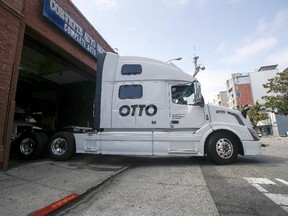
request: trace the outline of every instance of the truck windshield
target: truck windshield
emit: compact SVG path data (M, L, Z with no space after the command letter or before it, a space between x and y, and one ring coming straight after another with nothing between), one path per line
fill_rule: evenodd
M194 86L191 84L187 84L185 85L175 85L171 87L172 97L172 99L173 103L177 104L186 105L194 105L196 104L195 101Z

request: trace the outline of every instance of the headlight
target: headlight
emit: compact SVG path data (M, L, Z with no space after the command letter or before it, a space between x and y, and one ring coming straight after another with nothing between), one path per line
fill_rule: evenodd
M253 128L248 128L249 131L254 140L255 141L256 141L260 140L258 135L255 130L251 129Z

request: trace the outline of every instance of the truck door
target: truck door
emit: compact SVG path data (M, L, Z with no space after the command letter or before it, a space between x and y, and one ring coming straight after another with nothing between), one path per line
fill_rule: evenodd
M200 87L197 81L194 83L189 83L181 84L173 83L169 84L169 90L168 88L169 96L168 95L170 107L169 110L170 124L171 128L184 128L194 130L198 130L205 121L205 115L203 105L199 103L199 95ZM203 103L203 98L202 101Z

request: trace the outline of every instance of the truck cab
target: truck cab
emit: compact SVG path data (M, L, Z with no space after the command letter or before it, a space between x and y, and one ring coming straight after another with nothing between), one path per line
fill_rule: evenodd
M96 92L101 92L101 96L96 97L96 108L95 113L98 118L96 118L95 127L106 129L122 129L127 128L131 130L154 128L170 129L173 128L196 128L205 122L203 106L198 106L199 102L202 98L200 86L199 82L193 77L185 73L172 64L168 64L155 60L145 58L127 57L120 57L117 55L106 55L101 76L101 70L98 70L98 81L101 81ZM200 114L203 118L198 118Z
M253 155L261 152L261 144L249 121L240 112L222 107L205 104L201 91L201 85L195 77L184 72L173 64L143 57L127 56L122 56L112 53L103 53L98 57L95 97L95 105L94 114L95 118L94 127L80 132L58 132L51 137L49 144L49 150L52 157L57 160L66 160L75 153L87 153L117 155L166 156L202 156L207 155L218 164L227 164L235 162L239 154L244 155Z

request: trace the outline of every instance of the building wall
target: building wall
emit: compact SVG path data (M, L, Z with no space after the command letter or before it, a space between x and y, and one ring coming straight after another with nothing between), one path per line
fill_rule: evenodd
M235 96L234 79L237 74L233 74L232 73L231 78L230 78L226 81L227 95L227 99L228 107L231 108L235 107L236 103Z
M267 95L267 90L262 85L267 83L269 79L274 78L279 72L276 65L267 65L269 66L264 66L250 73L244 75L239 73L231 74L231 76L226 82L227 91L228 99L228 104L230 108L237 108L237 106L242 106L246 104L254 104L258 101L262 105L265 101L260 97ZM288 126L288 116L280 116L273 113L268 113L269 119L258 122L257 127L257 131L263 133L262 135L287 136ZM269 93L270 96L274 93Z
M222 92L218 92L220 93L216 95L213 101L213 104L216 105L221 106L228 107L228 104L227 91L220 91Z
M249 73L250 78L251 82L251 89L253 97L253 102L256 103L257 101L261 104L263 104L265 101L260 97L267 95L267 88L266 90L263 86L263 84L265 84L269 81L267 80L276 76L276 74L280 71L277 69L273 70L261 71L258 71Z
M28 35L39 42L44 44L60 56L76 65L86 72L95 75L97 59L89 53L45 17L43 15L43 8L44 0L0 0L0 62L0 114L0 166L7 167L10 149L11 136L15 106L15 100L21 55L24 37L24 33ZM70 0L63 1L59 0L50 0L57 2L78 24L82 26L89 35L106 51L114 52L110 46L86 19Z
M252 95L250 84L250 79L248 74L244 74L236 73L237 74L232 74L231 76L226 82L227 91L228 103L229 108L237 109L238 108L244 105L249 104L253 104Z
M275 69L269 70L261 70L261 67L260 69L250 73L249 75L251 80L251 88L253 96L253 102L256 103L257 101L261 104L265 104L265 100L261 99L261 97L267 95L267 94L272 95L274 94L272 93L267 93L268 88L267 90L262 85L267 83L269 79L273 78L279 73L279 69L276 69L277 65L273 65ZM271 121L270 120L271 123L266 125L267 127L271 126L273 135L276 136L287 136L288 126L288 117L277 115L273 113L268 113Z
M242 84L236 85L236 96L237 106L241 106L240 107L245 105L248 104L252 105L253 103L253 99L251 90L251 86L250 83L246 83L248 84Z
M96 65L96 59L83 48L62 31L53 23L45 17L43 15L43 8L44 0L26 0L26 10L24 19L26 26L26 32L47 46L52 50L58 53L81 67L91 73L95 73ZM78 24L85 29L86 32L99 43L104 50L113 52L113 50L110 46L81 13L73 4L70 0L63 1L55 0Z
M20 62L20 57L22 48L24 33L24 24L22 20L24 15L25 3L23 0L16 1L8 0L0 0L0 33L1 31L0 38L0 78L1 76L0 83L0 164L5 158L9 157L11 134L14 113L15 101L16 88L18 76L18 70Z
M275 115L275 117L277 124L278 132L279 136L288 136L288 116L285 116Z

